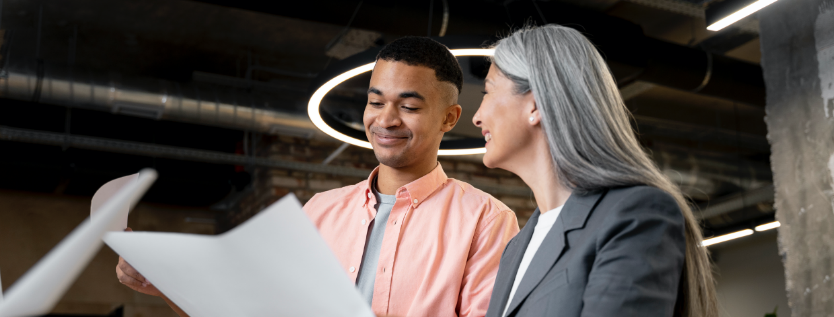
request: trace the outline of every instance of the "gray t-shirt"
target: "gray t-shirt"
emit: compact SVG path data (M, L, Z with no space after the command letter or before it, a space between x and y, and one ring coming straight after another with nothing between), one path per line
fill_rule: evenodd
M396 201L396 196L380 194L376 189L376 178L374 180L372 191L376 197L377 204L374 206L377 211L375 218L369 226L369 230L364 252L356 283L358 290L370 306L372 302L376 274L383 238L390 213Z

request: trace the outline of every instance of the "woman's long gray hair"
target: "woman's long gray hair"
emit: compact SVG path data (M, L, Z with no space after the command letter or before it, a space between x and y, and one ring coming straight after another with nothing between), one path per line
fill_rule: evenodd
M685 219L686 250L684 274L681 279L674 316L695 317L718 317L714 285L710 263L705 248L701 246L703 237L699 226L679 188L663 175L638 142L629 120L630 113L625 106L614 80L605 62L591 42L576 30L552 24L540 27L528 27L517 31L496 43L493 61L496 67L515 84L515 93L533 92L558 179L566 186L581 194L618 186L647 185L656 187L670 194L676 200Z

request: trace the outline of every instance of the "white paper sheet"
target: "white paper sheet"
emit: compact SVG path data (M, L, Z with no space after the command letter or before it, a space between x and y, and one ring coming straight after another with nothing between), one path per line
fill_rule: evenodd
M91 218L95 218L97 213L106 202L111 198L122 188L128 185L132 182L138 181L139 174L134 174L122 177L113 180L100 187L93 196L91 202ZM124 205L126 206L121 206L118 212L119 216L115 221L113 227L108 231L123 231L127 226L129 210L133 208L133 205Z
M0 317L13 317L43 315L50 311L102 245L102 236L120 220L122 213L127 211L127 207L136 203L155 180L157 176L154 170L142 170L139 175L138 180L123 187L101 207L95 218L87 219L66 237L32 268L10 287L4 299L0 304Z
M306 216L294 195L289 194L251 219L229 232L216 236L170 233L130 232L112 232L105 235L104 241L178 306L191 316L209 317L286 316L370 317L374 315L340 265L337 259Z

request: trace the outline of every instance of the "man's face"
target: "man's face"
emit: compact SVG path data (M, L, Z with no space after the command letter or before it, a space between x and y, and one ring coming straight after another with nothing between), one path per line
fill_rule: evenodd
M435 160L443 134L453 128L460 116L460 106L456 104L457 92L455 87L450 83L438 81L434 70L424 66L411 66L401 62L378 60L373 71L368 92L368 99L363 118L366 134L380 163L387 166L397 168L406 167L425 160Z

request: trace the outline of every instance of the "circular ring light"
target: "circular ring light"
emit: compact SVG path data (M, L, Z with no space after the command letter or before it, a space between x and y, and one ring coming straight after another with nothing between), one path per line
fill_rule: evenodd
M372 146L370 142L346 134L336 130L322 117L320 110L321 103L326 94L341 83L356 76L373 70L375 63L374 61L346 71L326 82L317 89L312 96L308 104L308 115L315 126L328 135L346 143L365 148L372 149ZM476 148L442 149L438 150L438 155L461 155L482 154L487 151L484 147L476 147ZM494 49L451 49L450 51L455 56L492 56L494 53Z

